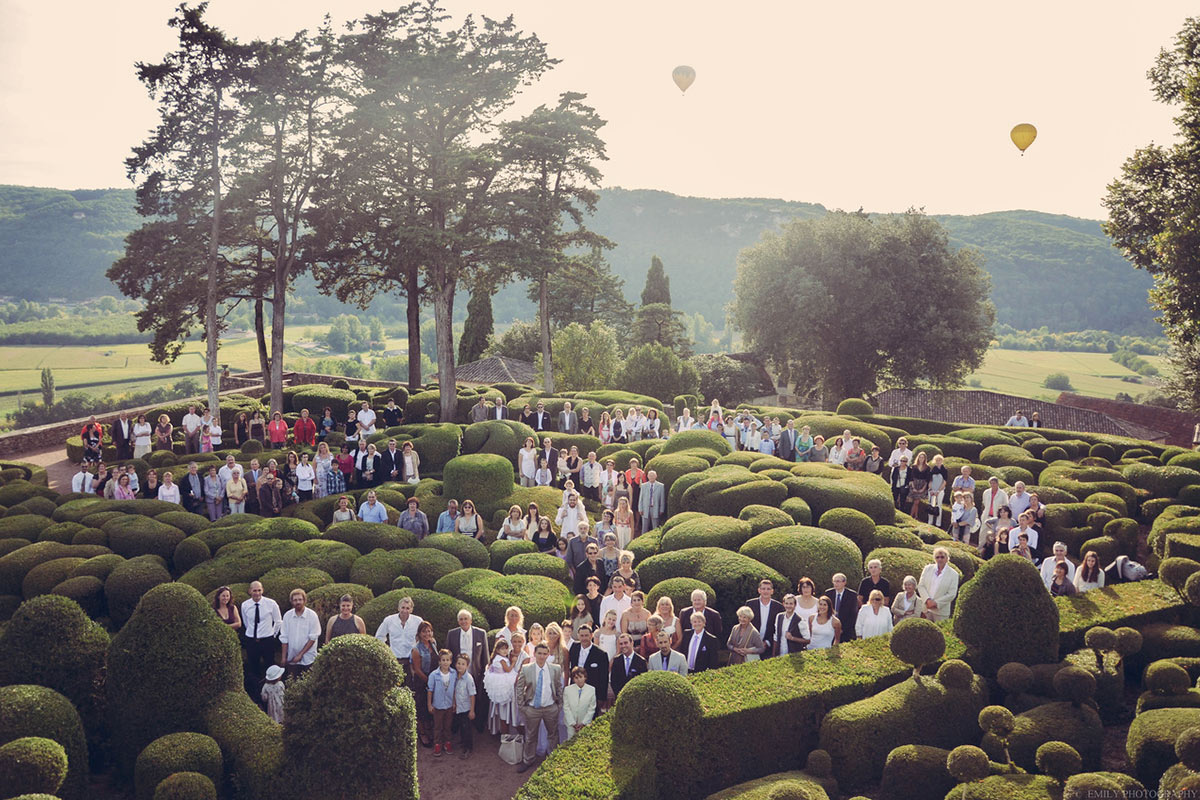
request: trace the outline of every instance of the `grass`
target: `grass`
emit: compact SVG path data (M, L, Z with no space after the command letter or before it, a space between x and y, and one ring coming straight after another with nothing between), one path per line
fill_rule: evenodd
M993 348L989 350L980 369L968 377L967 388L985 389L1016 396L1055 401L1061 392L1045 388L1042 384L1047 375L1057 372L1067 373L1075 393L1112 399L1120 392L1136 395L1154 387L1153 383L1111 360L1110 354L1054 351L1028 351ZM1146 360L1165 371L1167 367L1166 359L1145 355ZM1137 377L1144 383L1129 383L1121 379L1128 376Z

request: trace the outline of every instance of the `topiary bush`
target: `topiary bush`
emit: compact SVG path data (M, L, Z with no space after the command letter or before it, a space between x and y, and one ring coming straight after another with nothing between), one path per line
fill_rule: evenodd
M1057 659L1059 646L1059 608L1046 591L1039 572L1029 561L1013 555L1001 555L993 558L980 568L972 580L961 587L955 606L953 621L954 632L973 650L972 662L986 674L994 674L1002 665L1013 661L1029 664L1052 662Z
M717 547L729 550L737 550L752 537L752 528L750 523L733 517L706 516L700 519L689 520L672 526L664 531L660 543L660 552L665 552L696 547Z
M695 578L715 589L717 597L714 607L720 612L727 627L735 623L737 609L745 599L756 596L758 583L764 579L772 580L776 595L781 596L791 588L787 578L771 567L745 555L711 547L704 547L662 553L646 559L637 565L642 586L653 588L661 581L671 578Z
M84 559L76 557L69 557L46 561L36 566L28 572L22 583L22 595L27 599L50 593L54 587L69 577L77 566L83 563Z
M809 577L814 581L818 594L833 586L831 580L833 573L842 572L847 576L847 586L857 587L863 576L862 555L855 543L843 535L819 528L803 526L788 526L774 529L753 537L740 548L740 553L773 568L786 577L790 588L795 587L801 577Z
M337 797L368 797L383 800L418 800L416 758L417 746L415 705L411 693L401 687L405 676L387 645L369 636L352 635L339 637L321 649L306 679L290 687L285 700L287 723L283 730L285 791L306 795L314 786L337 786ZM353 749L331 748L328 742L352 739L358 743Z
M340 542L316 540L301 542L285 540L248 540L227 544L215 553L213 558L190 569L180 577L179 581L206 593L220 586L253 581L271 569L278 567L314 567L329 573L337 581L348 580L353 566L361 557L356 549ZM199 536L212 533L211 528ZM300 520L285 520L296 524ZM411 551L390 551L394 553L402 553ZM364 582L351 579L356 583Z
M414 613L431 623L437 639L442 640L447 632L457 625L457 612L464 607L473 614L474 624L487 630L489 618L475 606L456 597L436 591L414 588L394 589L378 596L360 608L357 613L363 618L368 634L374 633L385 617L397 613L399 601L406 596L414 600ZM495 620L504 620L502 614Z
M419 548L433 548L451 554L465 567L472 568L486 568L490 565L491 557L487 547L481 542L473 537L455 533L445 533L426 536L419 544Z
M406 575L418 588L431 589L439 579L463 568L462 564L454 555L431 547L389 551L377 550L356 559L350 571L350 582L367 586L378 596L390 590L392 582L398 575Z
M191 732L178 732L160 737L147 745L137 757L134 772L134 787L136 800L153 800L156 789L163 780L174 773L186 772L197 773L207 778L213 786L222 784L224 769L221 751L216 741L207 735Z
M159 556L147 555L130 559L115 567L105 581L105 596L109 613L116 624L122 625L131 617L142 596L153 587L171 582L171 576Z
M499 577L503 573L490 569L465 568L445 576L437 581L433 590L446 595L457 596L459 590L468 583L482 578Z
M1064 784L1069 777L1079 772L1082 767L1082 761L1079 753L1067 743L1058 741L1044 743L1037 749L1035 759L1038 770Z
M212 780L208 776L195 772L184 771L171 774L162 780L155 789L151 800L217 800L217 790Z
M878 524L890 524L895 518L894 502L888 484L877 476L861 472L852 472L827 464L797 464L792 470L794 477L784 481L789 496L802 498L809 506L815 519L832 508L852 508L863 512Z
M376 549L391 550L411 548L417 546L417 538L412 532L384 523L375 523L356 521L331 524L324 533L325 538L347 544L364 554L368 553Z
M153 518L136 515L126 515L121 518L107 522L101 527L108 534L109 546L114 552L127 558L144 555L158 555L170 564L176 546L188 536L184 531Z
M539 575L506 575L498 578L484 578L473 581L460 588L456 596L483 611L487 618L496 622L503 622L505 609L514 605L520 607L524 613L526 627L537 621L544 626L552 622L561 622L569 610L573 595L563 583L555 579Z
M459 456L446 463L443 472L443 493L445 497L459 500L470 499L474 501L478 510L487 519L514 490L514 466L510 459L499 455L483 453L478 454Z
M869 416L873 414L874 410L870 403L860 398L847 398L840 402L837 407L836 412L838 415L859 416Z
M17 595L22 594L22 584L26 575L35 567L42 563L55 559L72 557L89 558L111 552L105 547L90 545L66 545L50 541L29 544L0 557L0 594Z
M779 508L786 513L792 518L794 524L803 525L812 525L813 518L811 509L803 498L797 497L789 497L780 504Z
M946 645L944 636L935 623L922 618L909 618L898 624L890 637L889 646L893 655L901 661L912 666L914 676L919 675L922 666L939 660L945 652Z
M546 553L526 553L513 556L505 563L503 571L504 575L539 575L549 577L566 585L569 580L568 570L565 562L557 557Z
M861 553L867 553L876 547L875 528L875 523L867 514L852 508L841 508L827 510L821 515L818 526L844 535L857 545Z
M487 546L489 553L489 569L496 572L502 572L505 564L511 557L520 554L530 554L538 552L537 546L531 541L525 540L499 539Z
M703 712L695 687L686 679L673 672L653 671L638 676L624 687L612 709L613 761L650 756L659 781L663 781L681 796L689 796L693 787L698 788L704 774L698 774L702 758L696 748L689 745L688 731L701 730Z
M689 578L671 578L659 582L647 593L645 607L655 613L660 598L665 596L671 599L676 614L685 613L691 606L691 593L697 589L704 591L706 596L706 604L710 606L714 605L716 600L716 594L712 587L701 581Z
M1126 739L1126 756L1136 778L1146 785L1156 785L1166 770L1177 762L1175 744L1182 734L1190 729L1200 725L1200 708L1165 708L1146 711L1136 716L1130 725Z
M751 505L746 507L739 513L738 518L750 523L752 536L757 535L771 529L789 526L795 524L791 515L787 512L779 508L761 505Z
M264 590L264 595L276 601L282 610L290 609L290 593L297 588L305 590L306 594L324 586L334 583L333 577L323 570L312 567L282 567L270 570L260 577Z
M956 785L957 781L947 770L947 757L951 754L947 749L922 745L901 745L890 751L884 765L880 786L880 793L885 800L909 800L913 795L914 787L922 787L922 792L932 798L942 797Z
M57 791L62 800L81 800L87 796L88 750L79 714L69 700L54 690L41 686L21 684L0 687L0 707L4 713L0 715L0 745L27 737L38 737L54 741L64 749L67 759L67 774ZM5 782L3 786L8 790L12 784Z
M68 757L63 747L56 741L42 737L22 737L0 745L0 786L5 786L5 792L52 795L58 791L64 782L68 772Z

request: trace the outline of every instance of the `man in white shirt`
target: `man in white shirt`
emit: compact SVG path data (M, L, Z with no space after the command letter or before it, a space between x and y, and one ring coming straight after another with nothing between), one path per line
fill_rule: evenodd
M617 615L617 625L619 630L622 615L631 608L632 596L626 592L627 587L624 578L619 575L613 575L611 582L612 594L607 595L601 602L599 614L599 621L601 625L609 610L615 610Z
M320 623L317 614L311 609L306 607L307 597L305 590L298 588L293 590L290 595L291 609L284 614L279 633L279 640L282 646L282 658L285 668L292 677L301 675L309 669L315 659L318 641L320 637Z
M1019 518L1022 513L1029 509L1031 502L1030 496L1026 491L1026 487L1025 483L1021 481L1017 481L1014 485L1014 493L1010 496L1008 504L1014 518Z
M1018 516L1018 527L1012 528L1009 533L1008 544L1010 552L1016 550L1018 543L1018 536L1021 534L1026 534L1029 548L1036 556L1038 543L1038 530L1032 527L1032 517L1026 511Z
M234 455L228 455L225 463L218 471L218 476L223 486L233 478L234 469L238 467Z
M1055 576L1055 567L1057 563L1065 563L1067 570L1067 581L1073 581L1077 567L1067 558L1067 547L1065 543L1058 541L1053 544L1053 554L1043 560L1040 569L1041 575L1044 583L1049 591Z
M957 596L959 581L957 572L949 564L948 551L943 547L937 547L934 551L935 564L925 565L918 583L918 596L924 601L922 616L936 623L949 617L953 601Z
M898 467L902 458L907 459L909 463L912 463L913 457L913 452L908 446L908 441L906 437L901 437L897 440L896 447L889 457L888 466L893 468Z
M197 414L195 405L189 405L187 414L182 418L182 426L184 430L185 436L186 453L191 454L199 453L199 436L203 422L201 417Z
M256 698L268 667L274 664L275 656L276 638L282 619L280 608L274 600L264 596L261 582L255 581L250 584L249 590L250 596L241 606L241 616L247 641L247 666L249 675L255 682L251 696Z
M1022 410L1018 410L1014 415L1009 418L1005 424L1008 427L1028 427L1029 423Z
M76 493L95 494L95 485L94 476L90 473L88 462L80 462L80 470L72 477L72 492Z
M356 416L358 423L360 437L364 435L372 435L377 431L375 430L376 416L375 412L371 410L369 401L363 401L361 405L361 409Z
M960 471L960 475L955 478L952 484L952 488L953 492L968 491L974 493L976 482L972 475L972 468L968 465L964 465Z
M783 600L783 613L779 614L775 622L774 647L774 655L779 656L785 655L802 650L811 638L811 633L807 622L802 615L796 613L796 596L792 594L786 594ZM788 639L789 634L804 641L798 642Z
M580 523L588 521L586 511L577 494L573 492L568 497L566 505L560 507L556 516L556 523L560 528L560 536L570 536L578 533Z
M586 461L581 468L581 482L584 496L597 502L601 499L600 492L602 468L599 462L595 451L589 451Z
M995 476L988 478L989 488L984 490L980 507L980 515L983 522L998 517L999 510L1009 504L1009 498L1007 494L999 485L999 479Z
M385 617L374 636L389 645L394 655L405 671L406 676L411 677L411 654L416 645L417 629L424 619L412 613L414 609L414 601L409 597L403 597L398 604L398 613Z

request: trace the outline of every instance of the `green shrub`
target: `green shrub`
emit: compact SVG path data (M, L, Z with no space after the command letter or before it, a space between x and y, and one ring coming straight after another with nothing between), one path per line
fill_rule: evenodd
M1158 580L1145 580L1133 583L1116 584L1070 597L1054 598L1059 611L1060 639L1063 652L1068 652L1084 646L1085 632L1096 625L1105 625L1109 627L1130 626L1140 627L1151 644L1144 655L1149 660L1177 653L1151 654L1158 649L1160 621L1176 619L1184 604L1175 592ZM1200 656L1200 642L1196 647L1196 654Z
M663 533L659 549L663 552L696 547L717 547L729 550L737 550L752 536L752 529L749 522L729 517L707 516L701 519L688 520L672 526Z
M154 516L155 520L181 530L188 536L198 533L208 527L211 522L205 517L194 513L183 511L168 511Z
M1063 742L1054 741L1046 743L1040 746L1036 752L1036 765L1039 771L1052 777L1064 784L1067 778L1079 772L1082 766L1080 754L1071 746Z
M870 403L860 398L847 398L840 402L836 410L836 414L844 416L869 416L873 414L874 410Z
M1030 562L1017 556L1001 555L990 560L960 589L954 613L954 631L974 651L973 662L987 674L993 674L1002 665L1012 661L1030 664L1050 662L1057 658L1059 647L1059 611L1052 598L1045 592L1040 573Z
M306 594L324 586L334 583L333 578L325 571L312 567L280 567L268 571L259 578L263 585L264 595L276 601L282 610L291 608L290 595L295 588L305 589Z
M221 746L235 791L235 800L256 800L260 798L277 796L275 788L282 765L282 728L267 716L240 686L216 696L203 710L202 729Z
M1107 467L1055 465L1045 468L1038 478L1042 485L1068 492L1080 501L1095 492L1105 492L1115 494L1122 498L1130 508L1137 503L1136 490L1127 481L1124 475L1116 470Z
M318 587L307 592L307 607L312 608L321 621L322 630L330 617L339 613L341 596L349 594L353 599L356 614L375 597L370 589L362 585L350 583L330 583Z
M727 627L735 623L737 609L745 599L755 596L759 582L764 579L772 580L776 595L781 596L791 588L787 578L771 567L745 555L711 547L692 548L655 555L638 564L639 575L643 586L653 588L661 581L671 578L694 578L710 586L716 591L717 600L713 607L720 612Z
M285 790L305 795L317 786L337 786L337 796L378 798L382 800L418 800L416 760L416 712L411 693L400 687L404 676L389 648L380 641L364 636L343 636L322 648L307 678L291 687L286 697L287 724L283 730ZM331 748L329 742L352 739L358 743L353 749Z
M58 791L64 782L68 772L68 757L62 745L52 739L41 737L21 737L0 746L0 785L4 785L6 793L16 791L21 793L50 795Z
M109 539L109 546L114 552L127 558L144 555L158 555L170 564L176 547L188 536L184 531L153 518L138 516L125 516L121 519L111 521L102 526Z
M504 575L539 575L551 578L567 584L569 580L568 570L565 562L557 557L547 553L525 553L515 555L506 562L503 569Z
M658 479L668 490L679 477L686 474L700 472L707 469L711 464L709 460L689 452L661 454L654 457L646 466L646 471L656 471Z
M89 513L93 512L104 506L106 502L101 498L89 495L84 497L67 501L60 505L52 515L51 519L56 522L66 522L70 521L77 522Z
M495 621L503 621L506 607L514 605L520 607L524 613L527 626L537 621L544 626L552 622L561 622L569 609L573 594L560 581L539 575L507 575L497 578L485 578L468 583L459 590L457 597L482 610L488 619Z
M197 772L181 771L170 775L163 779L154 790L151 800L217 800L217 790L212 780L207 776Z
M1036 476L1049 466L1046 461L1033 457L1031 453L1023 448L1009 445L992 445L984 448L980 453L979 460L982 464L995 467L1005 467L1014 466L1028 470Z
M28 572L22 583L22 595L27 599L50 593L56 585L67 579L78 565L82 564L85 559L77 557L67 557L44 562L36 566Z
M200 564L212 558L212 552L206 543L197 536L189 536L176 547L173 560L175 569L180 572L185 573Z
M1200 483L1200 473L1195 470L1177 466L1156 466L1140 463L1134 463L1119 467L1119 471L1135 488L1145 490L1153 497L1176 497L1185 486Z
M52 520L48 517L37 514L17 514L0 518L0 539L9 538L23 538L35 542L39 537L39 533L52 524Z
M1185 694L1191 687L1192 681L1186 669L1171 660L1162 659L1152 663L1147 667L1144 677L1144 683L1147 691L1160 696Z
M533 542L526 540L499 539L488 545L490 570L502 573L505 563L512 557L519 554L531 554L539 552L536 546Z
M114 568L105 581L105 596L110 615L118 625L123 625L132 615L138 603L144 594L154 587L171 581L171 575L158 556L147 555L130 559Z
M448 595L457 596L459 590L468 583L482 578L499 577L502 573L496 570L488 569L465 568L445 576L437 581L433 590Z
M345 543L365 554L377 549L392 550L410 548L417 546L417 538L412 532L384 523L375 523L356 521L335 523L326 529L324 538Z
M857 587L862 578L862 555L855 543L843 535L818 528L802 526L791 526L771 530L753 537L742 546L739 552L778 571L786 577L790 589L796 586L801 577L811 577L820 593L831 587L831 578L834 573L841 572L847 576L847 586Z
M350 406L358 404L357 397L354 392L329 386L312 384L287 388L295 389L285 399L286 410L296 414L306 407L314 418L319 418L322 409L326 406L330 406L337 421L346 419Z
M625 687L611 713L614 756L618 758L626 752L651 754L658 779L684 797L690 795L692 788L700 788L698 770L703 761L702 754L688 743L688 731L699 731L703 712L695 686L677 674L665 671L655 671L639 676Z
M461 447L464 454L486 453L506 457L515 467L518 452L523 445L526 438L533 437L538 441L533 430L528 426L513 420L492 420L468 425L463 432Z
M445 465L443 473L443 496L461 501L468 499L473 500L479 512L487 519L514 490L514 468L511 459L499 455L484 453L454 457Z
M895 513L894 503L890 489L886 482L877 476L861 472L851 472L828 464L799 464L791 470L797 477L785 480L789 496L802 498L811 509L813 517L817 519L828 510L836 508L852 508L863 512L878 524L889 524L893 521Z
M426 536L419 544L419 548L433 548L452 555L460 561L463 567L486 568L490 565L491 557L487 547L475 538L455 533L445 533Z
M0 707L5 711L0 716L0 743L4 744L27 737L39 737L54 741L62 747L67 757L67 775L58 791L61 800L81 800L87 796L88 751L83 728L78 712L66 697L47 687L25 684L0 687ZM4 786L6 791L12 785L6 782Z
M106 690L112 733L112 744L121 770L129 775L139 752L154 738L181 730L203 730L204 707L223 692L242 689L242 661L237 635L215 615L204 597L192 587L179 583L167 583L147 591L132 617L114 637L109 651Z
M1136 778L1146 785L1156 785L1166 770L1177 762L1175 743L1184 732L1200 724L1200 708L1165 708L1147 711L1136 716L1130 725L1126 739L1126 756Z
M934 454L941 454L946 457L961 458L971 462L979 460L980 454L984 448L981 443L951 435L922 435L909 437L909 444L914 453L924 451L930 460Z
M689 480L694 475L687 475L677 479L672 487L671 497L675 495L674 488L684 485L684 490L681 495L678 509L672 509L670 502L668 510L696 511L711 515L736 517L746 505L765 505L778 506L787 494L787 489L783 484L755 474L744 468L727 466L696 474L694 482Z
M179 580L206 594L219 586L254 581L271 569L277 567L314 567L329 573L337 582L349 579L352 565L361 557L354 548L339 542L315 540L302 542L283 540L250 540L225 544L211 559L192 568L182 575ZM211 533L211 529L200 535ZM351 580L357 584L363 581Z
M432 624L437 640L443 640L446 633L457 625L457 614L460 609L465 608L471 612L476 626L488 630L488 617L475 606L449 595L430 590L406 588L391 590L376 597L357 611L364 621L368 634L375 632L385 617L396 613L401 598L410 597L414 602L414 613ZM495 620L503 620L503 612Z
M1148 662L1167 658L1188 657L1200 657L1200 631L1192 627L1165 622L1154 622L1142 625L1143 645L1139 661Z
M110 552L106 547L90 545L64 545L57 542L35 542L0 557L0 595L21 595L23 579L32 569L40 564L54 559L78 557L87 559Z
M399 575L408 576L418 588L431 589L440 578L463 568L462 563L454 556L442 550L430 547L420 547L415 549L387 551L377 550L356 559L350 572L350 581L367 586L378 596L390 590L392 582Z
M752 505L744 508L739 515L739 519L749 522L751 526L751 536L756 535L775 528L784 527L796 524L790 514L782 509L763 505Z
M841 508L827 510L820 516L819 527L839 533L845 536L855 543L863 554L871 551L876 546L874 521L864 513L852 508Z
M220 748L215 740L203 734L190 732L179 732L165 735L149 743L137 757L134 772L134 787L137 800L154 800L156 787L166 778L175 773L184 772L199 773L216 785L220 785L223 777L223 762Z
M93 576L79 576L68 578L55 586L51 593L71 600L78 604L87 616L94 618L107 616L103 581Z
M57 508L57 504L52 499L41 496L35 496L7 509L6 516L14 516L20 514L34 514L49 518Z
M716 601L716 594L712 587L701 581L689 578L670 578L657 583L646 595L645 607L654 613L657 608L657 603L661 597L669 597L672 601L674 610L677 615L684 612L691 607L691 593L699 588L705 592L707 605L713 606Z
M34 497L46 497L52 499L57 498L58 494L45 486L22 480L15 480L0 486L0 506L11 508ZM74 463L78 464L81 459L76 459Z
M1075 748L1082 758L1084 769L1099 769L1104 731L1102 722L1096 710L1089 705L1076 706L1069 702L1050 702L1035 707L1015 716L1013 732L1008 735L1008 749L1014 763L1025 770L1035 769L1037 749L1048 742L1061 741ZM1003 759L1003 746L994 733L988 733L983 736L982 747L995 760Z
M881 795L888 800L907 800L912 797L914 787L922 787L922 794L933 798L944 797L957 783L947 770L947 758L951 753L947 749L922 745L901 745L890 751L884 765L880 787Z
M1043 527L1043 536L1046 542L1062 541L1067 545L1069 554L1079 557L1079 549L1086 540L1103 534L1104 526L1114 518L1107 506L1084 503L1067 503L1047 505L1045 523ZM1093 516L1104 513L1104 517Z
M72 577L85 576L92 576L102 579L106 579L113 569L126 559L115 554L110 553L86 559L83 563L76 567L72 573Z
M1128 505L1122 497L1108 492L1095 492L1087 497L1084 501L1086 503L1106 506L1112 510L1115 516L1120 517L1128 517Z

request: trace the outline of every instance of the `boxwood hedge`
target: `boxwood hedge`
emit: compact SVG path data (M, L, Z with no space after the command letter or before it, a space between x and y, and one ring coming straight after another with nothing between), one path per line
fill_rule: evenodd
M972 650L972 661L984 674L993 675L1003 664L1015 661L1026 664L1048 663L1056 660L1059 652L1059 608L1045 590L1039 571L1028 561L1016 555L999 555L987 562L974 577L960 588L953 616L954 631Z
M378 596L390 591L393 580L400 575L408 576L418 588L431 589L439 579L463 568L462 563L450 553L434 548L413 548L415 549L389 551L377 550L356 559L349 573L350 582L367 586Z
M773 568L746 555L712 547L700 547L658 554L639 563L637 567L643 586L652 588L661 581L670 578L695 578L712 587L717 592L717 601L714 607L721 613L727 628L736 622L736 609L748 598L756 596L758 583L765 578L771 580L775 586L775 594L780 597L792 588L788 578Z
M432 548L451 554L465 567L485 568L490 565L491 557L487 547L475 538L456 533L445 533L426 536L419 544L419 548Z
M527 554L539 552L536 546L533 542L526 540L499 539L488 545L490 569L497 572L502 572L505 564L509 558L519 554Z
M39 564L55 559L73 557L90 558L111 552L108 548L94 545L66 545L50 541L32 543L6 554L0 558L0 595L21 595L22 584L27 573Z
M192 732L177 732L160 737L146 746L136 759L134 773L134 788L136 800L153 800L156 788L161 781L174 773L183 772L199 773L216 785L221 785L224 771L221 749L215 740L204 734Z
M0 687L0 707L5 710L0 716L0 745L27 737L39 737L56 741L66 753L68 764L67 776L58 792L62 800L82 800L87 797L88 751L83 727L78 712L68 699L52 689L42 686L26 684L17 684Z
M470 582L460 588L456 596L483 611L492 622L503 621L505 608L515 605L523 610L527 626L535 622L547 625L551 622L561 622L569 610L573 595L561 581L539 575L506 575L498 578L484 578Z
M345 543L364 554L376 549L390 550L411 548L417 545L416 535L411 532L389 524L355 521L332 524L324 531L324 538Z
M733 517L705 516L699 519L687 520L664 529L659 548L661 553L695 547L717 547L729 550L736 550L752 537L752 528L750 523Z
M740 553L774 569L786 577L789 591L796 586L801 577L808 577L813 580L819 593L831 587L831 576L838 571L846 574L849 587L856 587L862 578L863 556L855 543L841 534L819 528L796 525L777 528L755 536L741 546Z
M565 562L556 556L546 553L525 553L515 555L504 564L503 573L507 575L539 575L548 577L567 585L569 580L568 570Z
M52 792L57 792L66 779L68 771L68 759L64 748L56 741L42 737L21 737L0 746L0 785L6 786L6 791L16 791L28 796L52 797Z

